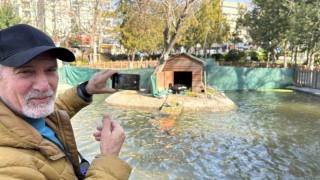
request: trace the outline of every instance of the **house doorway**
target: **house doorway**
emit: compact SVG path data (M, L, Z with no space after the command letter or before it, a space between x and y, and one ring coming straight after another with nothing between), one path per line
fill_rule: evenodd
M187 87L187 89L190 89L191 91L192 85L192 72L174 72L174 85L179 84L183 85Z

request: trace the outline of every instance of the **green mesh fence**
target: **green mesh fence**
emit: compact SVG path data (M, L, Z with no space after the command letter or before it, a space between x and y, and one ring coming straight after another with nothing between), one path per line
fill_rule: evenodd
M64 66L63 68L66 74L66 80L67 84L71 85L75 85L87 80L89 80L92 76L94 74L99 71L98 69L82 68L77 67L73 66Z
M207 85L219 90L248 90L267 89L284 88L293 85L294 70L289 68L253 68L231 67L215 66L211 64L207 64L204 69L207 76ZM71 85L75 85L86 80L90 79L92 75L101 70L97 69L81 68L73 66L65 66L59 69L60 78L59 82ZM145 89L148 87L155 91L153 91L155 97L160 96L163 92L157 92L155 86L155 78L150 78L155 68L146 68L142 69L119 70L120 73L133 74L139 74L141 78L140 81L140 89ZM108 81L108 86L111 87L111 81Z
M83 68L72 66L64 66L64 67L58 69L59 77L59 83L65 84L74 85L78 84L91 78L93 74L102 70L97 69ZM118 70L119 73L132 74L139 74L141 79L140 80L140 89L144 89L148 86L151 74L153 73L154 69L155 68L150 68L146 69L138 69L122 70ZM111 80L107 82L108 87L111 87Z
M213 87L219 90L250 90L265 89L269 89L284 88L288 86L293 85L294 75L294 70L290 68L252 68L234 67L212 66L206 66L207 82L208 85Z

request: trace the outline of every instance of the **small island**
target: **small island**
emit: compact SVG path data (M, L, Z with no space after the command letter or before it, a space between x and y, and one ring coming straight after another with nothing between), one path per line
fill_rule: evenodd
M175 109L179 106L182 111L203 112L212 112L229 111L235 109L236 107L235 103L227 97L224 93L217 91L209 94L201 93L183 94L185 95L177 94L168 94L161 98L151 97L153 95L138 91L127 90L123 90L115 93L107 97L105 101L108 105L120 107L133 108L149 110L160 110L171 109Z

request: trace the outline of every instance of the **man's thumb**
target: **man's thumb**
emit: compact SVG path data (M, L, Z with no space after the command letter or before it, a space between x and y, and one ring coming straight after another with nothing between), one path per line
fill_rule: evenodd
M104 115L102 121L103 129L107 128L109 131L111 128L111 121L109 115Z

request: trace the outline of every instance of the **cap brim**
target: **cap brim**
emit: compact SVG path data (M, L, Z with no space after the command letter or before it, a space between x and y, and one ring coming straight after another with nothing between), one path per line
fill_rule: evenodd
M4 60L0 62L0 64L5 65L3 66L17 67L23 65L27 63L33 59L40 54L44 52L52 52L52 55L58 59L59 59L66 62L71 62L75 60L75 56L74 55L70 50L63 48L59 47L47 46L39 46L41 47L37 47L22 51L18 53L12 55L8 57Z

